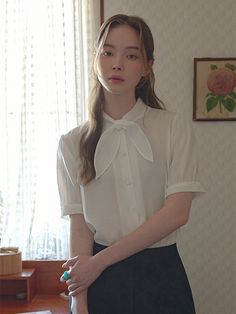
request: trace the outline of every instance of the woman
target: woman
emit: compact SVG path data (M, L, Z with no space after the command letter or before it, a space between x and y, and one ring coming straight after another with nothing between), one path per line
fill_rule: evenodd
M164 110L154 91L153 55L154 47L152 34L146 23L139 17L120 15L114 15L103 24L98 35L96 56L94 61L95 85L89 105L89 119L85 124L78 127L61 137L58 152L58 182L61 199L62 214L70 216L71 239L70 237L71 257L63 266L70 269L61 278L66 281L72 300L72 313L109 314L153 314L188 314L195 313L191 291L185 271L176 246L178 231L188 220L193 194L204 191L197 179L197 164L193 133L188 123L178 114Z

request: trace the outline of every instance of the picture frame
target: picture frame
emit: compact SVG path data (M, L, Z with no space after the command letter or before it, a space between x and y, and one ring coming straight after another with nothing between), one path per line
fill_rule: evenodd
M236 58L194 58L194 69L193 92L193 121L236 121Z

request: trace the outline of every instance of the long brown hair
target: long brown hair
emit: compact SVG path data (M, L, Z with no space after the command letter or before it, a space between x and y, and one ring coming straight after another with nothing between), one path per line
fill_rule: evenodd
M95 49L96 47L96 55L94 59L93 73L94 79L94 86L90 95L89 104L89 117L80 141L80 157L81 165L79 171L80 182L85 185L95 178L96 174L94 166L94 156L97 144L102 132L103 126L103 117L102 112L104 99L103 88L97 77L97 60L100 52L105 42L109 30L121 25L127 25L131 27L139 34L142 56L146 67L148 67L148 61L154 60L154 43L152 34L148 26L142 18L135 16L129 16L121 14L113 16L103 23L100 29L97 39ZM163 109L163 104L156 95L154 90L155 78L152 67L149 67L148 75L142 78L136 87L135 94L136 99L141 98L146 105L154 108Z

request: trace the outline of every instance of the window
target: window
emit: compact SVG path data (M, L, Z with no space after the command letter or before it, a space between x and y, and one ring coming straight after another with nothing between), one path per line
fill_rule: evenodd
M56 154L58 142L61 135L79 124L86 116L86 102L89 85L89 71L91 64L93 40L96 26L93 21L96 21L92 0L44 0L40 1L22 0L0 1L0 4L0 143L0 246L19 246L24 259L59 259L68 257L68 222L60 217L60 209L56 178Z

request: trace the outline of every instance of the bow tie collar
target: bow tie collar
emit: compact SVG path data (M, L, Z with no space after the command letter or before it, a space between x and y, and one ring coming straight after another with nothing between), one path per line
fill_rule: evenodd
M131 143L142 157L148 161L153 162L153 154L150 143L142 130L138 124L132 121L121 119L123 120L113 120L113 124L104 131L101 136L97 144L94 158L94 162L96 173L96 179L103 175L105 171L109 168L116 156L119 150L120 146L122 133L129 138Z

